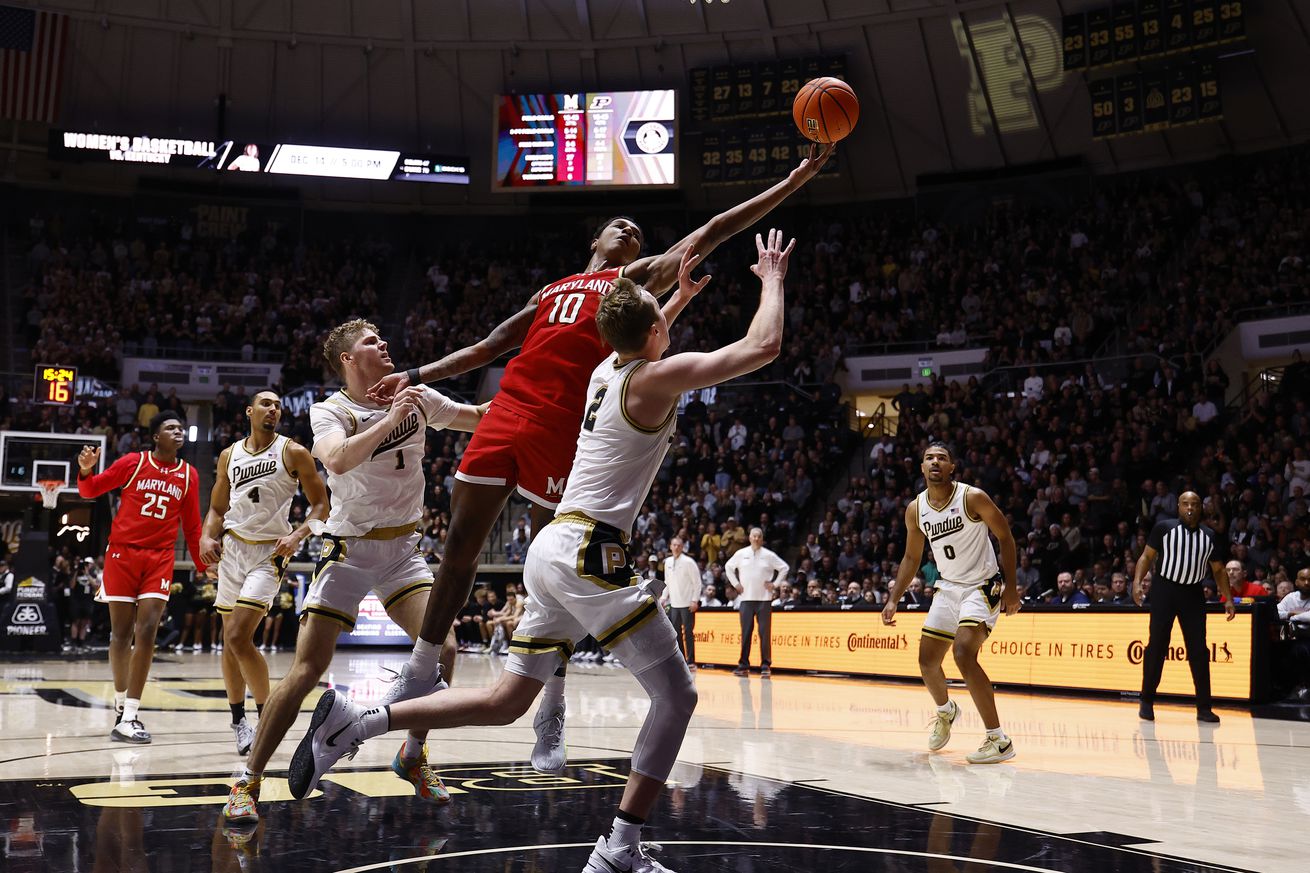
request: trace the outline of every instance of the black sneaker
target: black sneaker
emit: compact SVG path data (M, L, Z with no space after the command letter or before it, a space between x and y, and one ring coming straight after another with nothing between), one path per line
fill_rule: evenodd
M1153 705L1144 703L1139 705L1139 719L1147 721L1154 721L1155 718L1153 709Z
M749 671L745 668L739 668L735 668L732 672L733 676L743 677L747 677L749 675Z
M1221 720L1217 714L1209 710L1204 711L1198 711L1197 716L1197 721L1203 723L1218 724Z

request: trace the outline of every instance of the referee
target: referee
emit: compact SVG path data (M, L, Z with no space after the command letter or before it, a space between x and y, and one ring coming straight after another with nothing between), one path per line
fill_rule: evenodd
M1201 499L1195 492L1187 491L1178 500L1178 518L1161 521L1152 529L1143 552L1135 566L1132 595L1138 607L1143 603L1142 580L1148 570L1152 571L1149 630L1149 638L1143 660L1143 678L1139 714L1143 720L1154 721L1153 703L1166 658L1175 617L1180 625L1196 692L1197 721L1217 724L1221 720L1211 709L1209 650L1206 640L1206 613L1201 581L1212 575L1223 595L1228 621L1234 617L1235 609L1221 555L1221 541L1214 530L1201 522Z

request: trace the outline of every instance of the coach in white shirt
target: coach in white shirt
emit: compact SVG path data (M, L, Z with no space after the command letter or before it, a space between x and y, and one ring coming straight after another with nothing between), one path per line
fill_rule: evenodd
M684 541L679 537L674 537L670 543L671 554L664 560L663 571L666 588L666 595L670 609L670 618L681 649L690 669L695 670L695 643L694 636L695 614L698 607L702 587L700 571L696 561L684 553Z
M789 567L777 554L763 547L763 531L758 527L750 529L749 547L738 551L730 558L725 568L729 583L738 595L742 637L739 664L733 675L748 676L752 633L757 622L761 639L761 678L769 678L771 671L771 609L774 582L787 574Z

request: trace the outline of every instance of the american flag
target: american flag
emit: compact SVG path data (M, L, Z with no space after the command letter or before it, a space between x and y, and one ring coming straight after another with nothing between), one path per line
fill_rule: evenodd
M0 118L53 123L57 120L62 66L66 52L68 21L65 15L0 5Z

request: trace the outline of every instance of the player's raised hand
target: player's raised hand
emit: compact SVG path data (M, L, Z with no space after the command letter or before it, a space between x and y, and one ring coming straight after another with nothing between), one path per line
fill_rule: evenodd
M366 397L373 402L380 404L388 404L392 402L397 393L409 385L407 371L396 371L384 377L367 390Z
M83 476L88 476L93 473L99 461L101 453L100 448L87 445L83 447L78 456L78 463L80 471Z
M678 294L688 300L695 297L708 283L713 276L707 274L698 280L692 279L691 274L698 264L701 256L688 247L681 259L678 276Z
M811 143L808 155L791 173L791 179L803 184L811 179L819 173L824 165L835 151L835 143L829 143L822 146L816 143Z
M789 256L795 246L795 238L791 239L785 249L782 246L783 233L777 229L769 229L767 245L758 232L756 237L758 260L751 268L752 272L762 280L773 279L781 279L786 276Z

